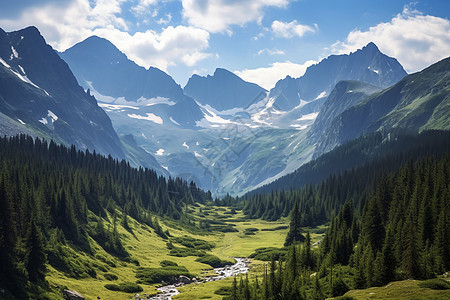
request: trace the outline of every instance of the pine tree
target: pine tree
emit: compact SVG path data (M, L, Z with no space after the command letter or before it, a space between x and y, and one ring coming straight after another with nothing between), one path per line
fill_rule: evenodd
M291 218L289 226L289 231L286 237L285 241L284 246L288 246L299 242L303 242L306 238L302 235L301 220L301 215L298 203L296 202L291 212Z
M26 249L25 264L28 275L29 280L33 282L37 282L45 278L46 266L46 256L44 247L44 243L43 239L42 234L34 219L34 215L30 220L26 238Z

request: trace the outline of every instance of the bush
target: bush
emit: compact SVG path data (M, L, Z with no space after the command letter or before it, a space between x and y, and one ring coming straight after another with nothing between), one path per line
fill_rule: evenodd
M444 280L440 279L431 279L418 283L419 287L426 288L428 288L436 290L445 290L450 289L450 283Z
M202 257L200 257L195 261L202 263L207 264L214 268L218 268L233 264L233 262L222 260L218 257L213 255L209 255L209 254Z
M245 231L254 232L256 232L260 230L257 228L246 228Z
M166 260L164 260L160 262L160 266L163 267L174 266L178 266L178 264L172 261Z
M172 242L177 243L189 248L195 249L210 250L216 246L212 243L208 242L204 240L194 238L186 236L182 236L184 237L176 237L171 240Z
M247 228L244 230L244 234L247 235L255 235L255 231L256 232L260 230L256 228Z
M274 231L287 229L290 227L286 226L282 225L284 226L280 226L273 228L266 228L260 230L262 231Z
M238 232L238 230L230 226L214 226L210 228L212 229L211 230L222 232L224 233L229 232Z
M143 291L142 287L135 283L127 282L126 282L119 285L120 289L120 291L127 293L136 293L141 292Z
M106 284L104 287L109 290L114 291L120 291L120 287L118 285L114 284Z
M106 278L104 279L106 279L110 281L116 280L119 278L114 274L106 273L102 275Z
M232 293L232 287L226 286L225 287L221 287L213 293L220 295L226 296L230 296Z
M135 283L127 282L123 282L125 283L120 283L119 285L115 284L106 284L105 287L106 289L114 291L119 291L127 293L136 293L141 292L143 291L142 287Z
M272 256L276 259L274 260L279 260L285 257L287 250L286 248L265 247L261 248L259 248L255 250L255 252L250 255L249 258L253 258L257 260L266 261L270 261L272 257Z
M206 253L205 251L201 250L192 249L186 248L177 247L174 247L170 250L169 255L172 256L181 257L194 256L198 256L200 257L205 255Z
M184 266L168 266L161 268L138 268L136 276L139 280L139 283L148 284L160 283L162 282L173 283L177 280L180 275L183 275L191 278L192 276Z

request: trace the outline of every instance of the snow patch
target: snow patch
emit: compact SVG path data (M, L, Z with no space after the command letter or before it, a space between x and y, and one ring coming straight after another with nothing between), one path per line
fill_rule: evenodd
M98 103L99 106L106 109L111 110L117 110L126 109L124 108L139 110L139 108L137 107L124 105L110 104L102 103Z
M368 69L373 72L377 74L381 73L380 72L380 70L374 69L370 66L369 65Z
M85 81L89 88L90 92L90 94L94 96L97 100L102 102L111 103L115 101L116 99L113 97L104 95L96 91L94 87L92 86L92 82L90 81Z
M170 121L175 124L179 126L182 126L180 124L171 117L170 116Z
M188 144L187 146L186 140L182 145L184 147L188 149L190 148Z
M294 124L289 126L293 127L298 130L303 130L309 127L307 126L309 125L306 125ZM292 142L291 144L288 146L291 146Z
M146 116L139 115L135 114L127 114L130 118L146 120L151 121L157 124L163 124L163 120L161 117L154 115L156 114L151 113L147 113Z
M155 153L155 155L160 156L162 156L164 154L165 150L161 148L162 149L157 150Z
M196 141L196 146L199 146L199 143L200 142Z
M48 115L46 115L52 119L52 123L56 121L57 119L58 121L58 116L55 115L52 111L48 110Z
M48 125L51 121L52 125L57 119L58 121L58 116L55 114L50 110L48 110L48 112L47 116L42 118L39 120L38 121L45 125Z
M5 67L9 69L11 69L11 68L0 56L0 63Z
M12 53L10 59L11 60L14 58L18 59L19 58L18 54L16 50L12 45L11 48Z
M25 72L23 68L19 65L20 70L21 70L24 75L22 75L19 73L15 71L1 58L0 59L0 63L7 68L15 75L20 79L26 83L27 83L39 89L41 89L40 87L35 84L27 77Z
M203 156L196 151L194 151L195 158L196 157L201 157Z
M161 165L161 167L162 167L168 171L169 171L169 168L166 166Z
M26 125L27 124L20 119L17 119L22 125Z
M325 97L327 93L325 92L327 91L324 91L320 93L314 100L318 100L317 99Z
M311 113L306 115L302 115L302 117L298 119L297 120L297 121L301 121L314 120L316 119L319 113L318 112L316 113Z

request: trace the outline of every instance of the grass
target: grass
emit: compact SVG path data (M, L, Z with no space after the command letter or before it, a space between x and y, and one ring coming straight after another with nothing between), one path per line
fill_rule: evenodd
M119 291L112 291L105 288L106 284L120 285L125 282L135 283L139 280L136 276L139 268L159 270L164 265L176 265L185 267L191 275L196 277L207 275L212 268L210 265L197 261L197 256L178 257L169 255L171 250L166 247L169 240L160 238L148 225L140 224L133 219L129 218L129 225L131 232L119 225L118 230L126 250L130 253L131 258L139 262L139 266L132 262L125 262L105 252L94 240L90 240L91 245L94 250L94 254L74 253L76 260L95 270L96 278L89 277L76 279L68 276L60 270L49 267L49 272L46 278L55 291L62 286L77 291L88 300L97 298L115 300L130 299L130 294ZM197 247L204 249L198 249L218 261L232 261L232 257L247 257L257 249L263 247L282 247L287 231L287 221L271 222L260 220L250 220L240 221L246 218L239 210L236 214L231 214L229 208L210 206L198 205L190 207L192 220L198 225L199 220L219 221L237 230L236 232L223 232L217 231L207 232L191 227L187 230L181 225L170 220L159 220L164 231L168 229L173 237L173 245L185 251L190 249L195 251ZM180 289L182 293L174 299L221 299L223 296L214 293L218 288L230 286L232 280L226 279L221 281L204 283L199 285L191 284ZM156 284L145 284L140 282L139 286L144 290L139 294L156 294ZM104 220L105 229L112 225ZM245 232L253 232L255 235L246 235ZM208 215L203 214L208 211Z
M369 299L441 299L450 299L450 290L438 290L429 288L419 287L423 281L411 280L405 280L403 281L399 281L393 282L385 286L381 287L375 287L367 289L361 290L352 290L348 292L344 295L358 300Z

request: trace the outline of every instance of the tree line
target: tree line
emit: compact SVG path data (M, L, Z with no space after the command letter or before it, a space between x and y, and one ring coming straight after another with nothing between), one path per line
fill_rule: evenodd
M348 194L344 203L336 216L332 217L329 228L319 246L313 250L309 233L302 233L298 221L301 212L296 203L291 215L290 230L286 239L289 248L286 256L278 261L273 258L269 265L264 266L262 278L247 279L242 277L239 281L235 279L232 288L231 299L322 299L326 297L342 295L350 289L357 289L383 285L395 280L410 279L425 279L435 277L450 269L450 178L450 150L438 158L430 156L417 160L410 160L397 171L385 173L376 183L369 193L361 214L355 208L354 194ZM303 238L291 238L300 234Z
M182 221L186 218L183 208L189 203L211 201L211 193L200 190L193 181L189 183L179 178L165 178L148 169L133 168L126 162L87 151L77 150L74 146L68 147L36 138L20 135L20 136L0 138L0 263L2 267L0 274L0 288L14 292L20 299L28 282L42 282L45 276L47 262L55 266L69 267L58 245L69 243L78 250L93 254L88 238L93 237L106 251L121 258L125 258L129 256L122 244L116 228L119 221L127 229L128 216L153 227L156 233L166 237L155 216L166 217ZM103 227L103 220L107 220L114 225L107 228Z
M426 156L438 157L450 149L450 131L428 131L417 135L407 135L403 133L396 135L389 135L384 142L380 133L351 142L318 159L288 175L277 183L281 184L285 182L296 183L298 188L283 189L284 185L280 185L280 190L276 189L276 181L272 186L274 190L266 192L248 194L236 200L243 202L243 212L250 218L260 218L265 220L274 221L288 216L296 202L301 213L300 222L302 226L315 226L327 222L340 208L348 198L352 198L355 206L360 215L371 190L372 190L380 177L389 172L396 171L404 164L410 160L416 160ZM316 183L305 184L302 176L321 177L326 170L337 168L336 165L349 167L331 175ZM374 152L371 154L356 154L360 152ZM378 147L372 145L379 142ZM361 160L360 164L354 163Z

